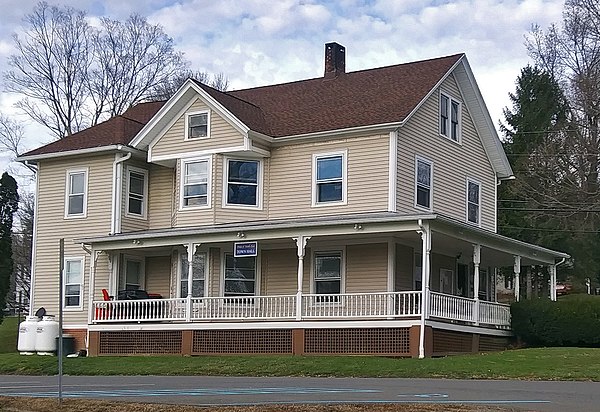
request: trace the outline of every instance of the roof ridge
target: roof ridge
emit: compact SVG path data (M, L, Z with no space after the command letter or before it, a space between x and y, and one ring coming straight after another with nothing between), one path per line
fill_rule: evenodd
M244 99L243 99L229 93L236 91L222 91L205 84L197 80L198 79L191 78L194 82L204 87L207 87L221 94L223 94L230 97L252 106L262 111L260 107L255 104Z

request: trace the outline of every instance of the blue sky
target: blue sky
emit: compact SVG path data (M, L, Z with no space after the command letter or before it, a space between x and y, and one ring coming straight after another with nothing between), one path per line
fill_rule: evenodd
M122 19L134 12L144 15L153 23L160 23L192 64L192 68L213 73L222 72L229 78L231 90L322 76L324 43L335 40L346 47L346 66L348 71L378 67L462 52L466 53L495 124L502 118L502 108L509 104L508 93L514 91L514 82L520 71L529 61L524 44L524 37L534 24L546 27L553 22L560 23L564 0L341 0L335 1L297 0L65 0L49 4L66 4L87 11L90 19L105 16ZM6 70L6 59L12 52L11 33L19 31L22 17L32 10L37 0L3 0L0 18L0 70ZM0 112L14 116L26 125L27 134L26 147L31 149L50 139L43 128L32 124L11 106L18 97L0 90ZM8 159L0 154L0 167L8 168Z

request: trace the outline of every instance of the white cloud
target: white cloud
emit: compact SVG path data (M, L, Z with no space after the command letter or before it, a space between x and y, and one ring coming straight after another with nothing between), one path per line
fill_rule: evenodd
M231 87L236 89L322 76L324 43L336 40L347 47L347 70L354 70L384 66L457 53L466 52L495 124L502 116L502 108L509 104L508 93L514 90L514 82L522 67L529 62L523 42L525 34L535 22L543 27L561 20L563 0L280 0L158 0L138 1L108 0L64 0L58 2L87 10L92 20L104 15L123 20L134 11L147 16L150 22L161 24L192 63L192 68L215 73L223 72L229 79ZM0 23L0 60L10 54L10 33L18 29L23 14L31 11L37 0L4 0ZM12 99L0 94L0 112L15 111L7 106ZM0 70L6 69L5 59L0 61ZM39 127L32 135L38 136Z

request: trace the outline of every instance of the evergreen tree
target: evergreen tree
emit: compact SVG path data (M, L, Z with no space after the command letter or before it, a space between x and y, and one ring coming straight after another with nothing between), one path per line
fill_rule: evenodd
M19 198L17 190L17 184L14 178L5 172L0 179L0 323L2 322L6 299L9 289L10 280L13 270L12 247L12 229L14 213L17 211Z

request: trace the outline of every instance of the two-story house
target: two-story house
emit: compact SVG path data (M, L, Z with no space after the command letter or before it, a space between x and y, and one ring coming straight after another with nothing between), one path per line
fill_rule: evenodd
M417 356L504 348L510 336L510 308L495 301L495 274L499 267L511 267L518 278L521 265L546 265L552 273L567 255L496 234L496 186L514 177L465 55L457 55L355 72L345 72L345 48L335 42L326 45L324 77L224 93L189 79L169 101L140 104L103 123L22 155L19 159L37 165L37 183L31 311L42 306L56 315L59 302L59 238L65 238L63 298L65 331L74 334L91 355L147 353L218 354L243 353L320 354L375 354Z

